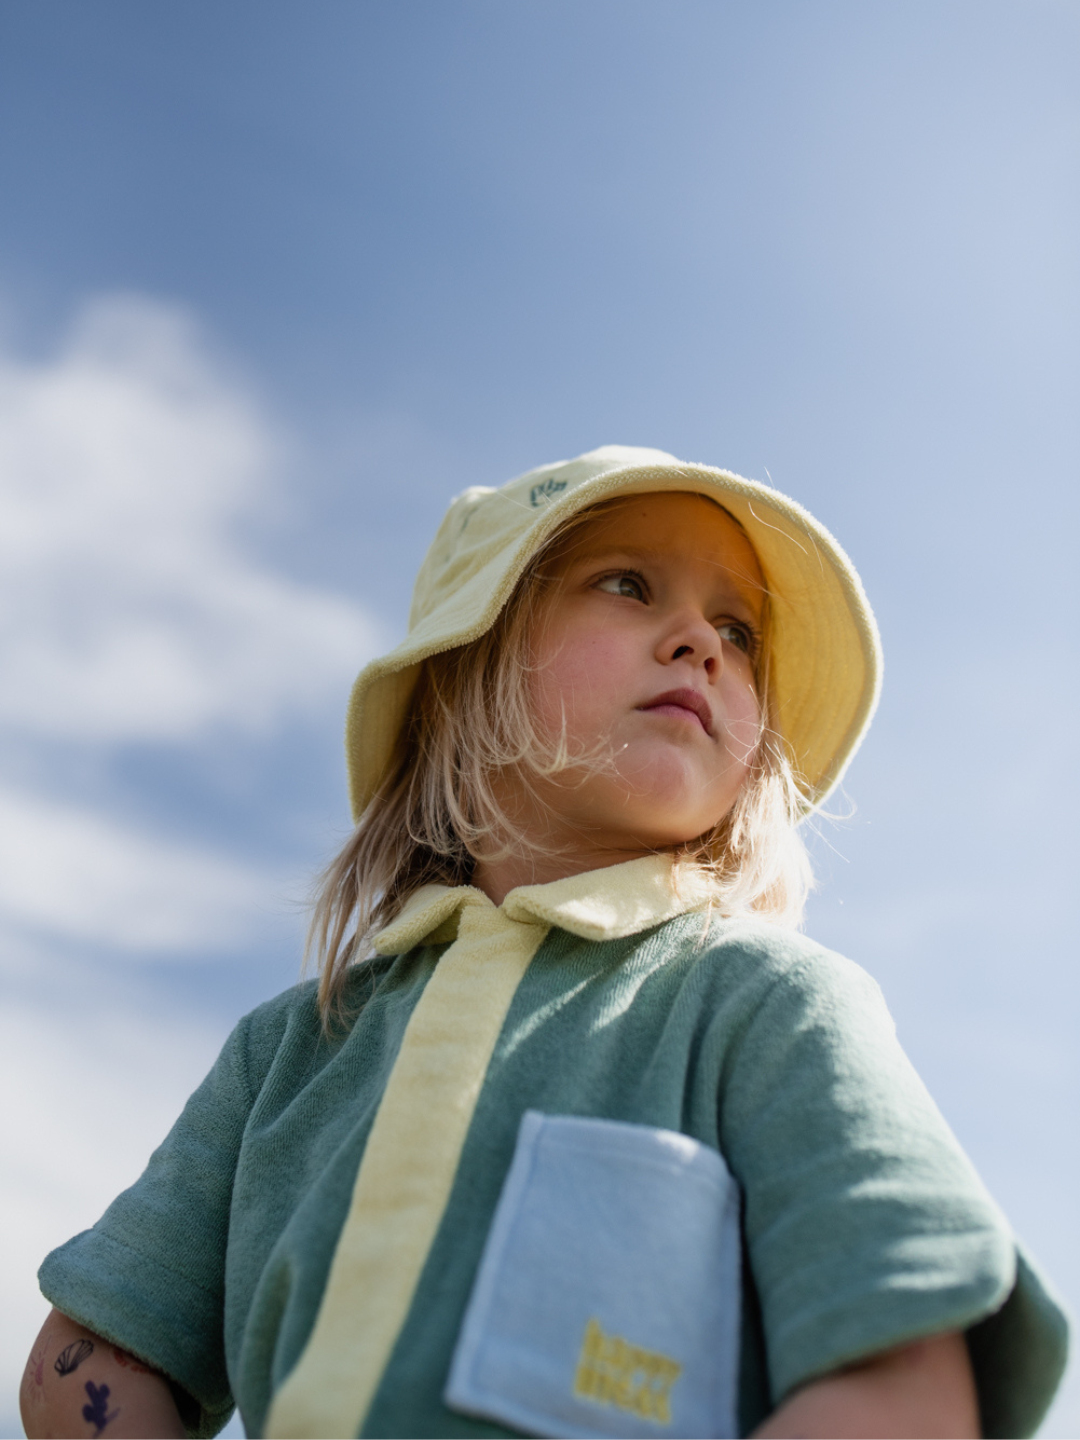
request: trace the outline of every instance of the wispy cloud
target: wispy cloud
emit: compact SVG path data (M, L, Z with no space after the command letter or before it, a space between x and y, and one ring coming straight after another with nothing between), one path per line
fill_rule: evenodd
M213 945L224 948L243 934L245 920L271 902L269 877L238 861L134 830L94 811L0 788L0 812L5 817L0 833L0 920L71 941L113 945L128 951L182 951Z
M212 362L192 321L181 311L140 298L112 297L87 304L59 355L40 363L7 356L0 364L0 725L78 742L184 741L219 723L262 730L297 712L319 707L375 646L375 626L355 602L299 584L246 556L234 537L237 520L256 510L283 462L283 444L249 397Z
M238 528L277 497L290 456L288 444L249 392L215 358L190 315L141 297L117 296L87 303L57 354L43 360L0 355L0 924L65 939L152 952L221 947L243 937L275 878L222 850L163 838L161 825L144 826L115 812L107 784L92 795L58 792L56 757L91 757L99 770L133 743L190 749L224 728L263 738L342 699L349 679L377 645L377 626L356 601L299 583L244 550Z

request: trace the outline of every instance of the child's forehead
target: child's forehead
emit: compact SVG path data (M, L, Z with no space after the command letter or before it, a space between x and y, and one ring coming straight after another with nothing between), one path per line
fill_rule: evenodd
M553 558L567 562L613 552L631 558L656 561L689 556L750 580L756 589L764 585L761 567L755 550L740 523L730 513L710 497L694 492L653 492L617 498L581 512L569 532L555 542Z
M731 529L749 543L742 525L714 498L695 491L655 491L618 496L583 509L575 518L574 527L587 532L620 529L635 529L642 525L652 525L658 521L667 528L678 528L680 524L689 523L696 527L704 523L715 529Z

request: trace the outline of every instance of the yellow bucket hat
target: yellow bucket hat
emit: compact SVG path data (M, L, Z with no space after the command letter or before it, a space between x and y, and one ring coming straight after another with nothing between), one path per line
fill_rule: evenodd
M351 695L346 724L346 750L353 814L358 819L387 773L423 659L477 639L492 626L526 568L553 531L582 508L625 495L663 491L697 492L717 501L742 524L756 552L769 590L771 611L771 678L778 727L789 747L809 810L821 804L838 782L870 723L879 695L882 665L878 629L857 573L835 539L801 506L773 489L717 468L684 462L663 451L607 445L572 460L536 468L498 488L470 487L453 501L420 570L414 592L407 638L391 653L370 663L359 675Z

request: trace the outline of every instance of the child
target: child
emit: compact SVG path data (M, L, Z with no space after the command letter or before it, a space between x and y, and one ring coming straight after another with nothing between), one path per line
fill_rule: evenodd
M418 578L408 639L359 677L348 716L347 750L357 831L327 873L312 925L324 972L245 1018L142 1177L96 1224L47 1257L40 1283L56 1307L33 1350L22 1393L28 1434L213 1435L238 1402L249 1433L288 1436L976 1435L1032 1434L1064 1368L1065 1321L899 1050L877 987L861 970L795 933L810 875L795 825L836 786L874 711L880 674L877 630L857 577L838 545L806 512L772 490L656 451L609 447L454 501Z

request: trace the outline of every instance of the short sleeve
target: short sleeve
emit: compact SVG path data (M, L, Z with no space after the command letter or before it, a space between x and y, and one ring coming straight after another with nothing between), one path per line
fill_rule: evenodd
M49 1254L38 1273L41 1290L56 1308L162 1371L190 1398L184 1418L191 1435L215 1436L235 1408L225 1368L223 1332L225 1261L231 1195L238 1154L251 1103L246 1061L248 1018L234 1030L208 1076L193 1095L162 1145L154 1152L141 1178L111 1204L97 1224Z
M772 976L757 1004L749 1008L730 1053L727 1081L721 1088L721 1144L744 1189L744 1219L749 1260L760 1303L774 1403L815 1376L895 1345L949 1329L966 1329L979 1389L985 1435L1031 1434L1037 1428L1064 1370L1068 1328L1062 1310L1034 1270L901 1049L878 987L857 965L819 951Z

